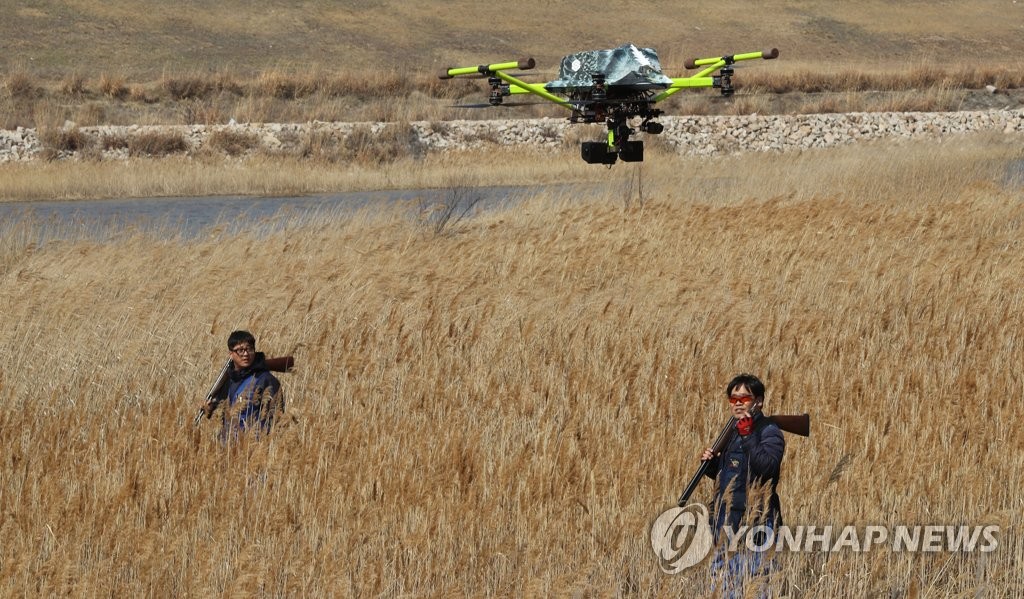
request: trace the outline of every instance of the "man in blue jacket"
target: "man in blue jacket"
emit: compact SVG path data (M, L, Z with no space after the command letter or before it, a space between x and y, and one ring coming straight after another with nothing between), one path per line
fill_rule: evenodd
M284 396L279 380L267 369L264 353L256 351L255 337L247 331L239 330L231 333L228 339L229 358L232 364L228 374L228 381L215 393L213 402L204 407L208 415L219 406L223 406L221 440L235 440L241 432L254 431L258 434L269 432L276 416L284 411Z
M736 419L736 434L721 454L715 455L710 448L704 450L701 459L710 461L706 474L717 481L710 524L718 544L725 543L745 526L758 532L751 540L754 547L763 547L768 537L782 525L781 505L777 491L785 445L782 431L762 413L765 396L765 386L756 376L741 373L728 384L726 391L732 414ZM724 576L723 589L728 597L742 590L743 582L751 576L764 572L770 565L762 552L746 553L747 539L744 535L737 544L738 552L729 557L721 550L712 564L712 573ZM723 535L725 527L730 527L729 535Z

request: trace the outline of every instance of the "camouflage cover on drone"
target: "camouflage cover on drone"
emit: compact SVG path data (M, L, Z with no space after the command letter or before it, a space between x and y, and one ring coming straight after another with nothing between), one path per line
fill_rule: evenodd
M628 86L638 89L666 89L673 81L662 73L661 66L655 50L648 48L639 48L632 44L628 44L613 49L582 52L565 56L562 60L558 79L545 85L546 90L557 92L572 91L576 89L593 87L592 73L603 73L606 78L605 82L607 86Z

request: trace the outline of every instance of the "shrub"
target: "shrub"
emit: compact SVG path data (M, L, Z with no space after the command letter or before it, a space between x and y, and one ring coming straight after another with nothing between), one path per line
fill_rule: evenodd
M103 104L95 102L88 102L80 106L75 114L74 121L85 126L94 126L99 125L106 119L106 109Z
M61 84L61 93L67 96L78 97L85 95L88 92L85 84L85 77L82 75L77 73L73 73L64 78Z
M40 137L40 141L44 144L55 148L62 151L74 152L86 148L91 142L89 136L83 132L77 127L73 127L68 129L47 129L41 132Z
M329 98L350 97L365 99L374 99L406 96L420 87L413 77L402 73L347 73L343 74L307 76L312 91L318 92ZM438 82L443 85L437 85L430 89L449 91L452 86L443 87L444 82Z
M186 152L189 148L189 144L182 133L170 131L149 131L131 136L128 141L128 148L130 156L162 156Z
M282 100L293 100L311 95L323 84L320 78L313 76L297 77L274 71L261 73L256 82L254 90L256 94L271 97Z
M195 76L173 77L165 77L161 81L160 85L163 90L171 99L176 101L200 98L206 98L213 94L216 90L216 86L214 82L209 79Z
M350 162L367 165L389 163L404 157L421 157L425 149L419 144L414 128L407 124L387 124L375 132L369 125L357 125L346 136L331 130L314 130L309 133L299 153L303 158L332 163Z
M42 147L41 156L46 160L54 160L64 154L77 152L87 149L94 141L77 127L65 128L45 128L38 133Z
M122 134L104 134L100 140L100 147L104 150L114 150L125 149L129 147L129 138Z
M209 137L206 144L211 150L219 150L231 156L238 156L260 147L260 138L255 134L250 132L227 129L221 129L213 132Z
M148 104L155 103L157 100L143 85L135 84L129 87L128 92L128 100L132 102L144 103Z
M113 99L122 100L129 94L129 89L126 84L124 78L119 76L113 76L105 73L100 76L99 85L100 93Z
M221 123L226 120L219 107L214 103L199 99L194 99L183 102L181 109L183 123L189 125L198 124L211 125L217 123Z
M16 71L8 75L4 83L6 89L11 98L18 99L35 99L42 95L43 90L35 84L35 80L27 73Z
M418 138L410 125L406 124L389 124L375 132L368 126L359 126L354 128L344 140L344 153L347 159L362 164L375 164L388 163L404 157L421 157L423 149L418 142Z

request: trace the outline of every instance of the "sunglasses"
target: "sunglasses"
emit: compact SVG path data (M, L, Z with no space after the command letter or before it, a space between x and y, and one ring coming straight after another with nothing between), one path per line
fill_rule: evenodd
M729 403L733 405L737 405L745 402L754 400L754 396L750 395L739 395L735 396L729 396L728 399Z

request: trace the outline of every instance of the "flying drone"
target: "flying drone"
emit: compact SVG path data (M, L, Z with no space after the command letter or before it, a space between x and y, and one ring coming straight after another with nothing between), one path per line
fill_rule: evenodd
M629 139L638 131L652 135L661 134L665 127L654 119L665 113L654 106L683 89L708 87L719 89L723 96L731 96L734 91L732 80L735 62L757 59L773 59L778 57L779 49L689 60L683 64L688 69L701 69L689 77L671 78L663 73L655 50L627 44L613 49L581 52L568 55L562 59L558 79L542 84L527 83L507 71L534 69L536 65L534 58L524 58L517 61L466 67L448 68L438 76L443 79L465 76L486 77L491 88L487 106L512 105L503 99L516 94L530 94L562 106L570 111L569 122L574 123L607 123L607 140L582 143L581 154L584 161L591 164L614 165L619 158L625 162L639 162L643 160L643 141ZM638 128L631 127L631 120L640 118Z

